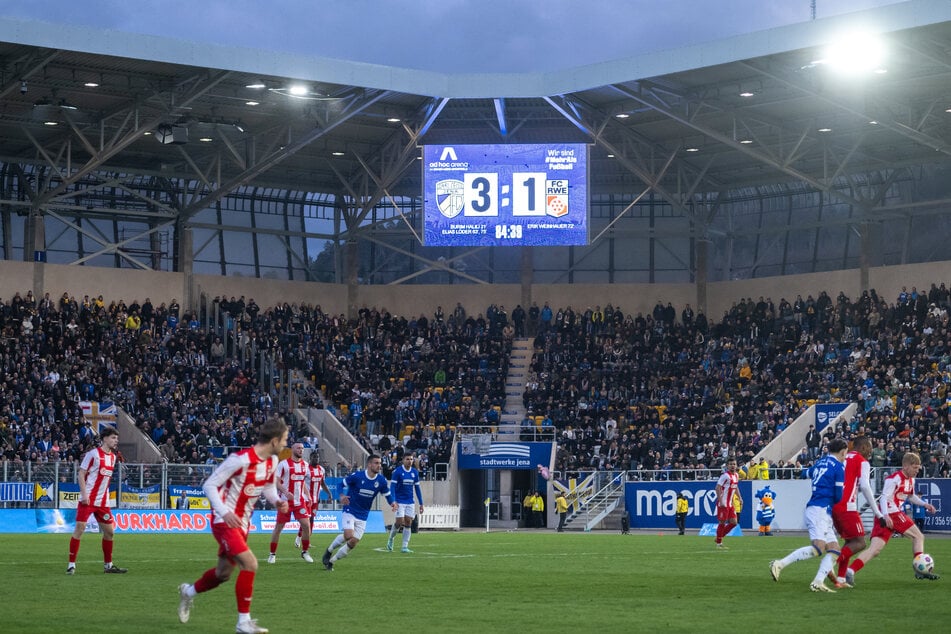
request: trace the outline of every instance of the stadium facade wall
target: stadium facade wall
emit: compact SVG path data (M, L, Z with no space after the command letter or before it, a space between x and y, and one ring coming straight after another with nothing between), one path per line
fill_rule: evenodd
M0 298L7 300L18 292L48 293L56 300L65 292L79 299L84 295L102 295L106 301L151 298L154 303L178 299L184 307L197 305L198 295L253 298L262 308L282 302L320 304L325 312L346 313L350 303L356 309L364 306L386 308L395 314L408 315L430 311L440 304L448 312L459 302L473 315L481 314L490 303L503 304L509 311L522 301L522 285L359 285L351 299L345 285L227 276L194 275L188 287L186 274L84 266L74 266L0 260ZM588 306L612 304L628 313L649 312L658 301L671 302L679 310L687 303L697 307L698 288L693 284L536 284L531 287L532 300L540 306L547 301L554 307L570 306L582 311ZM861 295L861 271L856 269L838 271L709 283L707 289L707 317L718 321L732 304L744 298L771 297L777 304L782 296L792 302L798 293L805 296L825 290L834 297L841 290L854 299ZM868 284L886 301L894 301L903 285L927 291L931 284L951 279L951 261L869 268Z

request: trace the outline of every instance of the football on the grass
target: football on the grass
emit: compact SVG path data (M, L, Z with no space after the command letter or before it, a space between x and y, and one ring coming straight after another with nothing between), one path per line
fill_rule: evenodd
M916 572L929 573L934 569L934 560L929 554L921 553L913 558L913 567Z

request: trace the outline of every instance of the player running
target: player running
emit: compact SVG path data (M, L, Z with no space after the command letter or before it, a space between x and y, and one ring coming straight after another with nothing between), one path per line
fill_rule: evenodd
M834 581L837 588L852 587L846 577L848 567L851 557L866 547L864 526L859 512L857 500L859 490L873 510L878 524L884 519L887 526L891 527L891 520L879 510L870 483L870 465L868 461L872 451L872 441L866 436L858 436L852 442L853 450L845 456L845 477L842 498L832 509L833 523L836 531L845 542L841 548L836 564L837 569Z
M384 494L395 514L398 507L391 493L386 479L381 473L381 458L377 455L370 455L367 459L365 470L355 472L345 478L344 483L347 493L340 496L340 502L344 505L342 516L343 533L337 536L321 558L326 570L333 571L335 562L347 556L357 545L364 534L366 523L373 501L378 494Z
M915 495L915 479L921 467L921 460L919 455L913 452L906 452L902 460L902 469L885 478L880 499L880 509L890 523L884 526L880 522L874 526L869 547L860 553L850 565L846 573L847 581L854 585L854 574L863 568L866 563L878 555L895 533L908 537L912 540L913 558L924 552L924 535L915 523L901 509L905 503L923 507L931 514L935 513L935 507ZM940 575L929 572L921 572L915 571L916 579L938 580Z
M319 507L320 495L322 489L326 494L328 499L332 499L332 494L326 482L326 476L324 468L319 463L319 453L315 450L310 453L309 460L309 474L307 482L307 489L312 511L311 524L311 532L313 532ZM298 549L302 548L302 529L298 529L297 535L295 539L295 545Z
M282 498L288 502L288 512L278 512L270 543L270 549L267 562L272 565L276 560L276 552L280 535L286 523L294 517L300 523L302 553L301 558L308 563L314 563L309 551L311 532L311 504L307 486L311 468L303 459L303 443L297 442L291 446L291 456L279 463L276 474L276 487Z
M837 438L830 441L828 445L828 454L820 458L811 469L812 487L812 494L804 512L804 517L812 545L797 549L782 559L770 562L770 571L774 581L778 581L783 568L795 562L809 559L816 556L823 556L817 573L810 586L810 591L835 593L835 590L825 585L824 579L833 568L839 554L838 543L832 520L832 507L841 500L845 477L845 467L843 463L849 446L845 440Z
M235 631L240 634L261 634L269 631L250 618L250 607L258 561L247 545L247 537L254 506L262 494L281 512L287 513L288 504L278 493L275 483L278 455L285 448L288 430L282 419L274 417L265 422L259 429L257 443L252 447L230 454L214 471L203 484L203 489L212 507L212 532L219 545L217 566L206 571L194 584L181 584L178 617L183 624L189 620L193 600L196 595L213 589L229 579L235 567L240 569L235 587L238 617Z
M402 465L393 470L390 481L391 487L398 506L395 519L390 532L386 547L387 551L392 551L395 536L401 526L403 530L401 553L412 553L409 547L412 532L411 527L416 513L414 501L414 491L419 504L419 513L423 514L424 508L423 499L419 483L420 477L418 470L413 466L415 454L408 450L403 456Z

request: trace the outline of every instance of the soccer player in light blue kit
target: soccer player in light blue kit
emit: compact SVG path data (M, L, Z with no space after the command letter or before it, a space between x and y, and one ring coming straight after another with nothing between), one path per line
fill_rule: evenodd
M343 533L337 536L322 556L322 562L327 570L332 571L335 562L347 556L358 544L364 533L367 519L376 495L383 493L395 513L398 507L390 491L387 480L381 473L381 458L377 455L369 455L365 470L354 472L345 478L346 493L341 495L339 499L344 506L342 516Z
M844 458L848 450L848 443L842 439L833 439L828 446L828 454L820 458L811 469L812 485L812 495L806 506L804 517L812 544L794 551L782 559L771 561L770 571L774 581L778 581L782 569L792 563L809 559L816 556L823 556L817 573L809 588L814 592L836 592L824 584L824 579L832 569L838 556L838 539L835 532L831 512L832 506L842 498L845 476Z
M398 506L395 519L390 532L386 549L392 552L395 536L400 527L403 526L402 553L413 553L408 547L412 532L411 528L415 514L414 493L419 502L419 513L423 514L424 508L423 499L419 483L420 477L418 470L413 466L415 458L414 452L408 451L402 457L402 465L394 470L391 476L390 483Z

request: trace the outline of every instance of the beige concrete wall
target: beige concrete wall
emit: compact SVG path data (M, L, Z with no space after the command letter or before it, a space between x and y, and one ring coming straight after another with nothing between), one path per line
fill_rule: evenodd
M24 295L28 291L33 289L33 278L34 266L32 262L10 261L0 261L0 300L7 302L17 293Z
M106 301L151 298L155 304L185 297L184 274L84 266L73 266L0 260L0 299L7 301L17 292L42 289L56 299L65 291L78 298L102 294ZM359 286L356 290L356 307L378 307L400 315L431 314L439 304L448 314L459 301L470 315L483 314L490 303L503 304L509 313L521 300L521 285L459 285L425 285ZM577 311L611 302L627 314L648 313L658 301L671 302L679 312L687 302L696 308L696 287L692 284L599 284L567 285L537 284L532 287L533 300L541 306L547 301L553 308L570 306ZM834 297L841 290L854 299L860 294L860 272L856 269L842 271L711 283L708 287L708 318L719 320L732 303L743 298L771 297L777 305L783 296L792 302L798 293L804 296L825 290ZM348 289L343 285L250 278L194 275L194 296L203 291L210 298L217 296L254 298L260 306L267 307L282 302L320 304L326 313L346 313ZM927 291L932 283L951 285L951 261L934 263L872 268L869 272L869 283L886 301L894 301L903 286Z
M342 285L240 277L229 277L205 275L194 275L195 292L193 296L198 297L199 293L205 293L209 300L217 296L230 298L243 296L247 299L254 299L257 304L262 307L274 306L280 303L306 303L320 306L324 312L332 314L346 312L346 287Z

